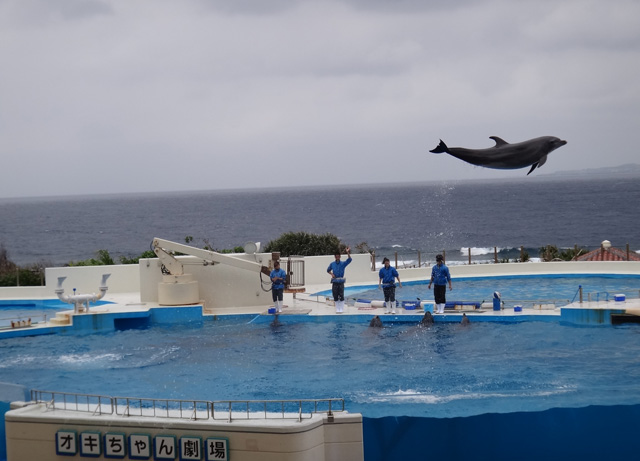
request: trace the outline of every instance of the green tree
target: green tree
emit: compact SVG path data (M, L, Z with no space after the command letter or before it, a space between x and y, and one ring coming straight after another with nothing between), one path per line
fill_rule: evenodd
M10 272L14 272L16 268L16 264L9 259L9 254L4 245L0 244L0 276Z
M547 245L540 248L539 252L541 260L547 262L552 261L555 259L559 259L559 251L557 247L553 245Z
M332 255L336 251L344 252L347 246L342 243L338 237L332 234L328 233L320 235L304 232L286 232L276 239L268 242L264 249L265 252L280 252L281 256L305 256Z
M553 245L547 245L547 246L540 248L540 258L544 261L573 261L577 257L586 253L588 251L583 248L579 248L576 246L572 248L568 248L563 250L559 250L557 246Z
M525 262L529 261L530 257L527 251L526 250L522 250L521 253L521 258L517 259L516 262Z
M556 246L552 245L548 245L539 249L541 259L546 262L551 261L570 261L579 256L587 252L585 249L576 247L562 250L563 251L559 250Z
M131 258L124 256L120 256L119 259L121 264L137 264L139 263L139 259L144 258L155 258L157 257L154 251L150 250L147 250L140 255L136 257L131 257Z
M68 266L89 266L110 265L114 265L115 263L107 250L101 249L96 252L96 258L93 258L82 261L74 262L72 261L68 263Z
M368 243L364 241L360 243L355 245L355 249L361 254L373 254L373 249L369 247Z

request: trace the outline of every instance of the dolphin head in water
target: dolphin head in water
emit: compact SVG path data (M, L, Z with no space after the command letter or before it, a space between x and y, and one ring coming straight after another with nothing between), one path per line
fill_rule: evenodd
M434 323L434 319L432 314L430 313L432 312L426 311L422 319L420 321L420 325L422 326L431 325Z
M382 328L383 326L382 320L377 315L371 319L369 326L375 328Z

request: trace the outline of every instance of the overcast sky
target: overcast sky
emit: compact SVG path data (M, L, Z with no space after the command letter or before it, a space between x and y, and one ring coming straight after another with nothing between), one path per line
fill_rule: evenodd
M335 0L0 0L0 197L187 190L308 185L522 177L522 181L556 171L640 163L640 2L636 0ZM528 169L503 171L471 166L446 154L429 154L441 138L450 146L484 148L493 146L492 134L512 143L549 134L568 140L568 144L550 154L546 165L526 177Z

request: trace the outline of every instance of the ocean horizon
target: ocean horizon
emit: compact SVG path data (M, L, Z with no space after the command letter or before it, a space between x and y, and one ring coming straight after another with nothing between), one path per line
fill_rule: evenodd
M0 244L8 251L10 260L22 265L46 262L49 266L93 258L98 250L107 250L116 259L121 256L134 257L147 250L154 236L184 243L186 236L193 236L193 245L202 246L206 240L217 249L233 248L253 241L265 244L286 232L332 233L352 248L364 242L380 258L397 254L404 262L416 260L419 251L424 263L443 250L451 262L466 262L470 248L476 262L493 260L494 247L498 247L500 259L517 259L523 246L531 257L543 246L597 248L604 239L621 248L629 244L633 252L640 249L636 205L640 198L640 175L610 175L564 176L555 175L489 180L421 182L185 191L145 192L52 197L0 198Z

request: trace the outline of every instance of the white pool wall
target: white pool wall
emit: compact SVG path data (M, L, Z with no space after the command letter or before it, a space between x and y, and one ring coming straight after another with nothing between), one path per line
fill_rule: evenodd
M56 298L55 291L58 277L67 277L63 285L66 293L72 293L74 287L80 293L98 292L102 274L109 273L107 299L110 294L130 293L139 302L158 302L158 284L162 278L158 259L142 259L138 265L63 267L45 268L46 285L42 287L0 287L0 299L39 299ZM260 276L256 273L220 264L204 266L196 257L180 257L185 263L186 272L191 273L199 283L200 296L207 308L231 309L248 306L264 306L271 304L271 293L260 289ZM601 274L640 275L640 262L621 261L617 262L545 262L451 265L450 270L453 278L464 277L558 274ZM333 256L304 257L305 287L307 294L331 288L326 268L334 260ZM356 254L346 271L347 285L377 285L379 272L371 270L371 260L369 254ZM399 269L401 281L426 280L430 277L431 267ZM272 256L268 254L233 255L267 265ZM262 281L268 281L268 276L262 275Z

